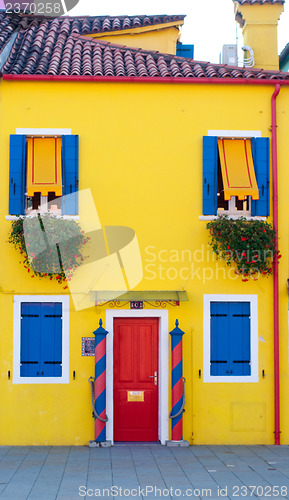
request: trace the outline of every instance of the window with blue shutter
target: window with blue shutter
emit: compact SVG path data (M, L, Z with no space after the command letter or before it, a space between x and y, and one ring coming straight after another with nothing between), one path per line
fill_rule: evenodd
M210 307L210 343L211 347L210 356L210 376L247 376L251 375L251 330L250 307L250 302L211 302Z
M249 199L242 201L235 197L236 200L225 201L222 183L222 178L218 148L218 137L204 136L203 139L203 215L217 215L222 209L225 213L231 210L232 201L234 202L232 209L235 214L245 215L245 212L249 212ZM270 207L269 160L269 138L258 138L251 138L251 147L255 173L259 192L259 200L250 200L251 210L247 215L258 216L269 216Z
M58 303L22 302L21 307L20 360L20 377L62 377L62 303Z
M30 139L24 135L10 135L10 153L9 176L9 215L24 215L32 210L37 210L41 202L41 193L35 193L32 198L25 195L27 191L27 143ZM62 208L62 213L68 215L78 215L78 187L79 183L78 166L79 159L78 148L78 135L64 135L62 138L62 171L63 185ZM58 205L57 198L54 192L48 192L47 202L51 205Z

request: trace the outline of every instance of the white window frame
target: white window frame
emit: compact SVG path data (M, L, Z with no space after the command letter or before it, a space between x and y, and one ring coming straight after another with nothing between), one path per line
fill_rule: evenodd
M203 313L203 382L208 383L255 383L259 381L258 364L258 295L212 294L204 294ZM250 341L251 357L251 375L233 376L214 376L210 374L211 334L210 307L212 302L250 302L251 337Z
M69 383L69 295L15 295L14 300L13 338L13 384L64 384ZM36 302L45 303L50 302L62 304L62 377L20 377L20 356L21 334L21 304L24 302Z

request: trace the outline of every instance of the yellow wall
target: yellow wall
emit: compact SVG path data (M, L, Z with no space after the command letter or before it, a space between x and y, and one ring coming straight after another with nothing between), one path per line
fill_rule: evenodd
M107 32L90 35L91 37L114 44L119 44L129 46L127 47L140 48L146 50L151 50L176 55L176 44L180 33L178 28L176 27L176 23L169 23L166 25L152 26L123 31ZM183 24L183 20L179 24Z
M70 383L66 385L16 385L7 379L7 371L12 370L13 348L13 294L64 294L62 286L44 279L31 278L19 263L19 256L7 242L10 223L3 219L8 212L8 192L9 136L18 128L71 128L73 134L79 134L80 172L80 189L91 188L102 225L128 226L136 231L144 266L144 278L137 288L141 290L186 290L190 299L179 307L166 306L169 311L169 330L173 329L176 317L185 333L183 338L184 360L184 375L187 379L187 400L184 418L184 438L195 444L274 443L273 378L273 282L271 277L243 283L240 278L228 279L229 268L212 259L205 222L199 220L202 210L202 137L210 130L260 130L263 136L270 136L270 100L274 87L228 85L123 83L5 82L1 83L1 126L0 146L1 184L0 231L2 250L0 275L1 289L0 303L2 320L0 389L2 402L0 413L1 444L86 444L93 434L88 378L94 371L94 358L81 357L81 336L92 336L100 317L105 321L105 307L94 307L76 312L71 303L70 326ZM266 342L259 341L259 383L205 383L199 376L199 369L203 371L203 294L222 294L258 294L259 333ZM288 274L288 164L289 148L288 135L289 89L282 88L278 101L278 155L280 182L280 247L283 257L280 264L280 341L281 363L281 441L289 445L288 354L288 309L286 285ZM189 280L184 269L193 266L196 272ZM266 376L263 380L261 375L264 368ZM182 262L182 250L187 251ZM71 379L75 369L76 381ZM242 431L238 419L244 423Z
M284 9L283 5L278 3L272 4L267 3L263 5L255 3L254 5L246 4L243 5L235 4L235 11L240 13L245 23L243 29L244 45L248 45L253 49L254 53L255 64L254 67L272 70L279 70L279 60L277 38L277 26L280 16Z

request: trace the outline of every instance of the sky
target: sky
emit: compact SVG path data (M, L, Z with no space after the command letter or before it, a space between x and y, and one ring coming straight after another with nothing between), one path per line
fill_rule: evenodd
M195 60L217 63L221 62L219 58L223 44L237 44L240 63L244 57L241 49L243 42L242 32L234 17L234 5L232 0L103 0L78 0L77 6L70 11L68 15L109 15L113 16L122 15L148 15L161 14L186 15L185 23L181 30L181 42L188 44L194 44L194 56ZM285 1L284 11L281 15L278 27L278 52L280 53L289 41L289 0ZM71 5L72 0L60 0L62 4ZM0 8L4 8L4 0L0 0ZM51 0L53 5L57 0Z
M123 15L184 14L187 16L182 31L181 42L195 45L195 60L208 61L215 63L219 63L219 55L222 49L223 44L232 44L236 43L236 23L234 17L234 6L232 0L135 0L108 0L104 1L92 0L79 0L78 5L68 14L73 15ZM280 18L278 32L278 48L279 54L289 41L289 0L286 1L284 11ZM237 35L238 35L238 44L240 51L242 44L242 33L239 28Z

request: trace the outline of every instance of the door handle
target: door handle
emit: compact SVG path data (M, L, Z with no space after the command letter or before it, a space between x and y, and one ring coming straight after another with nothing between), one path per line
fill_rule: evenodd
M154 375L148 377L150 378L154 378L154 385L157 385L157 370L156 372L155 370Z

